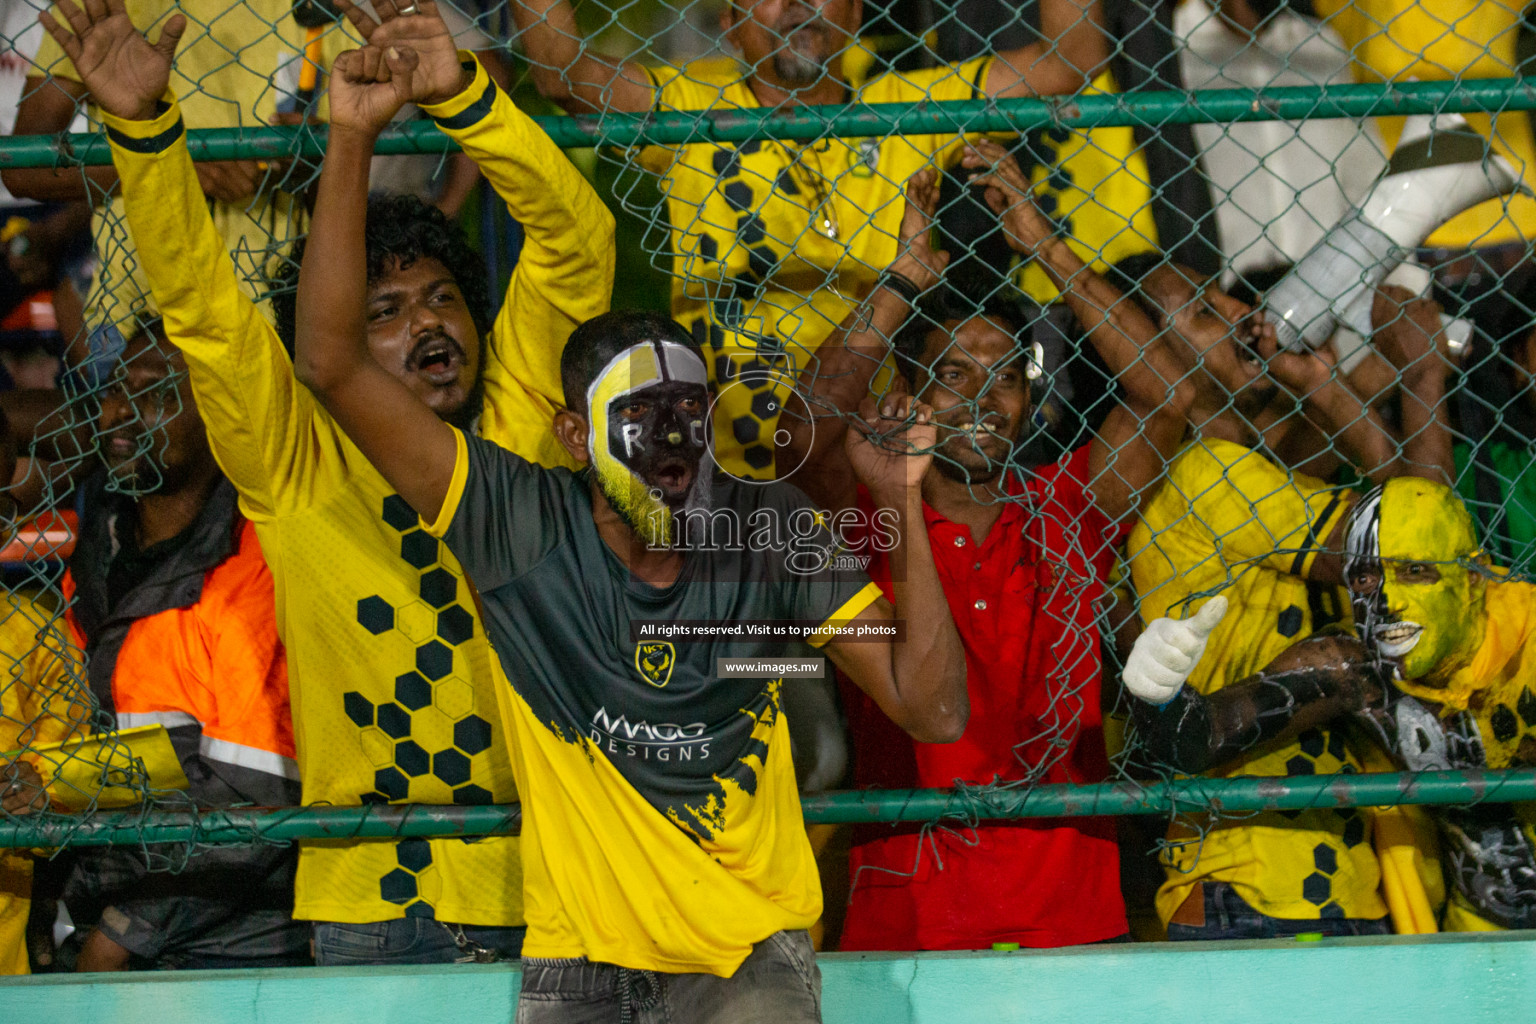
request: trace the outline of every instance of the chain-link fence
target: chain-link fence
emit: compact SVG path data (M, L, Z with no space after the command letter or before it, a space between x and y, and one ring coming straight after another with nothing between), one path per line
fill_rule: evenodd
M930 505L974 532L976 582L945 576L954 609L973 616L973 714L1000 735L972 778L945 762L886 772L880 732L852 692L827 710L836 766L817 787L875 792L805 796L808 821L923 823L911 856L964 854L980 821L1041 816L1161 814L1159 915L1168 920L1200 880L1235 883L1280 917L1418 920L1386 892L1418 873L1429 905L1449 898L1467 920L1523 928L1536 905L1536 839L1526 824L1536 726L1536 679L1526 667L1536 503L1531 444L1536 203L1521 189L1533 151L1524 8L1499 3L1047 0L1021 7L989 0L856 4L528 3L445 9L451 30L599 187L619 219L616 303L669 309L705 352L715 388L715 454L721 470L749 481L788 476L829 506L844 492L800 471L808 455L837 470L837 439L865 393L909 389L939 410ZM358 638L396 637L404 662L366 692L294 674L296 730L213 736L210 711L115 683L135 628L120 605L189 534L144 535L144 517L201 466L176 424L196 412L170 311L157 309L135 235L96 110L29 2L15 0L0 25L15 128L1 146L13 291L52 291L57 322L4 327L15 476L0 747L41 774L52 804L6 809L5 846L139 845L175 869L201 843L492 835L516 829L516 811L492 804L492 681L459 651L458 568L381 503L411 600L362 591L339 599ZM244 293L269 318L269 296L293 289L292 245L304 235L323 146L328 68L357 32L318 0L191 0L172 79L208 210ZM1232 606L1188 681L1204 696L1239 689L1308 636L1357 624L1338 553L1372 486L1412 478L1449 484L1470 512L1477 543L1455 547L1456 502L1440 491L1412 506L1388 488L1369 545L1394 587L1462 588L1372 612L1370 642L1412 668L1360 708L1300 714L1305 729L1270 728L1258 711L1205 776L1144 741L1154 723L1119 686L1120 669L1142 627L1222 593ZM375 184L433 201L481 243L491 295L505 289L520 233L450 139L416 111L381 140ZM322 799L340 806L272 811L191 806L178 713L202 727L197 756L217 762L208 740L258 748L281 778L344 746L357 767ZM321 754L292 740L321 703L337 707ZM89 206L89 252L72 252L59 233ZM169 6L128 2L135 26L164 24ZM1002 661L1012 681L978 692L978 664ZM53 359L57 383L21 374ZM288 716L286 695L258 711ZM1398 580L1409 563L1435 579ZM869 856L865 868L912 870Z

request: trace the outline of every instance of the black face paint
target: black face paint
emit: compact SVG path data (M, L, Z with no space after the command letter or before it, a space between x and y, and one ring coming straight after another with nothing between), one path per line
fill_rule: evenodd
M1385 576L1380 556L1379 532L1384 486L1379 486L1361 498L1350 512L1345 531L1346 547L1344 566L1344 581L1349 591L1356 632L1373 659L1373 664L1380 668L1383 662L1376 637L1378 627L1391 620L1384 586Z
M662 501L678 507L685 502L708 448L708 388L694 382L673 380L659 382L614 398L607 409L609 455L659 494Z
M1284 733L1299 714L1307 714L1309 723L1324 723L1338 716L1364 713L1383 704L1388 685L1363 644L1346 634L1320 633L1307 638L1286 649L1260 672L1207 696L1185 685L1168 704L1158 707L1143 701L1132 701L1132 716L1145 750L1159 763L1186 773L1202 773Z

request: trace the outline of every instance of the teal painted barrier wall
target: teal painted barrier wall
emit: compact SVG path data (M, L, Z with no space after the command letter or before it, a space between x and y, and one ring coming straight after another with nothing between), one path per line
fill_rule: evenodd
M899 955L828 954L821 957L826 1024L975 1024L1005 1022L1140 1024L1398 1024L1511 1024L1536 1019L1536 932L1321 941L1127 945L1038 952ZM108 976L48 976L0 981L0 1020L7 1024L497 1024L513 1017L520 972L510 965L194 972Z

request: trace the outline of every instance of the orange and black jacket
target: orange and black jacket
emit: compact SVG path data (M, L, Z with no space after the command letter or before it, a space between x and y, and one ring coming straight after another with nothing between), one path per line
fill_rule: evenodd
M86 652L88 680L97 699L122 728L158 723L165 725L190 784L189 796L200 807L297 805L300 793L289 704L285 652L276 632L273 582L251 525L237 510L234 488L220 478L191 528L170 542L140 553L133 541L136 508L131 498L106 491L104 476L88 483L78 542L64 585L72 638ZM182 871L149 873L137 851L97 851L84 857L70 876L65 899L139 958L168 965L280 958L307 945L307 928L291 923L295 850L264 844L221 846L197 852ZM129 558L137 560L126 579L121 572Z

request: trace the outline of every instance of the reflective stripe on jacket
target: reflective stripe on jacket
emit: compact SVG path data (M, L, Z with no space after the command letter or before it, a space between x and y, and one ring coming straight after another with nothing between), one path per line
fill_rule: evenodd
M93 481L77 549L64 583L71 633L87 654L90 685L104 708L114 711L120 728L157 723L166 725L192 785L191 797L205 807L244 802L273 806L299 802L285 653L276 631L273 581L251 524L237 513L235 489L222 478L208 498L185 544L170 555L109 609L106 576L119 546L115 530L125 498L105 492L102 481Z

